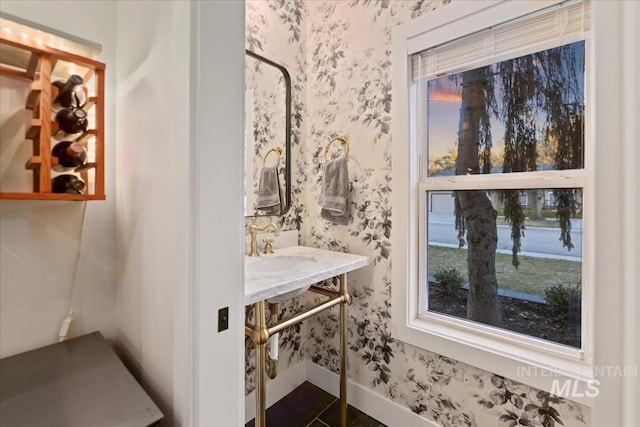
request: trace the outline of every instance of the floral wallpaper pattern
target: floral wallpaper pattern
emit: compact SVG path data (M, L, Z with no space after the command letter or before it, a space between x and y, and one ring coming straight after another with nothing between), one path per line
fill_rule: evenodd
M372 264L349 275L349 289L352 299L349 309L349 379L443 426L590 426L589 408L480 369L398 341L392 336L390 327L392 192L391 171L391 77L390 70L391 32L393 27L439 7L445 7L449 0L372 0L304 1L268 0L247 2L247 44L274 53L274 60L287 64L294 82L293 207L280 222L285 229L299 229L301 244L371 256ZM348 226L337 226L324 221L320 216L318 201L325 147L332 137L345 134L350 142L349 171L351 182L351 220ZM291 363L306 358L335 372L339 366L338 310L329 310L309 320L298 330L290 332L285 351ZM293 312L306 302L299 298L281 310ZM251 391L253 379L247 378L247 390ZM307 304L316 298L309 295ZM252 363L248 357L248 371Z
M285 67L291 76L292 94L292 133L291 137L292 153L292 203L287 215L275 217L263 217L255 220L260 224L274 221L282 231L289 230L300 230L303 220L307 215L305 211L303 186L307 179L302 154L302 139L305 131L304 127L306 86L304 47L304 37L305 29L303 25L304 2L300 0L246 1L246 48ZM305 358L306 327L304 323L281 332L278 370L282 371ZM255 387L255 353L250 339L245 337L245 391L249 394ZM279 304L279 314L281 318L288 317L304 308L305 298L303 296ZM260 159L265 145L257 144L253 149ZM252 309L249 306L246 310L248 321L253 321ZM265 115L274 115L276 108L269 108ZM286 160L282 155L281 166ZM259 132L261 136L268 136ZM252 221L247 219L247 224Z

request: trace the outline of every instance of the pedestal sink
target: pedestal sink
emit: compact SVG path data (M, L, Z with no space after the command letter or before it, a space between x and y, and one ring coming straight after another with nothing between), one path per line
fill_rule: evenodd
M284 255L272 254L258 258L248 258L245 262L245 281L251 281L271 279L278 280L282 277L283 272L287 272L287 274L302 274L318 263L318 260L311 256L299 255ZM277 303L300 295L307 291L311 283L297 289L274 296L266 299L267 303Z
M280 274L284 271L290 270L294 270L302 272L317 263L319 261L311 256L295 255L283 255L273 254L254 258L247 258L245 261L245 280L250 281Z
M370 263L368 257L299 246L293 246L277 250L274 254L257 257L245 257L245 305L254 305L255 324L245 323L245 334L252 338L255 348L256 370L256 384L255 388L256 404L255 427L266 427L266 363L267 353L266 346L270 337L276 337L281 331L317 314L338 305L340 309L340 423L341 427L347 427L347 306L350 299L347 288L347 273ZM276 303L301 294L308 290L327 298L286 319L275 319L273 323L267 323L265 302ZM332 290L311 285L335 277L339 277L339 290Z
M303 293L312 285L319 282L359 268L367 265L369 261L368 257L301 246L294 246L275 250L273 254L256 257L245 257L245 293L244 304L248 305L259 301L278 302L294 297Z

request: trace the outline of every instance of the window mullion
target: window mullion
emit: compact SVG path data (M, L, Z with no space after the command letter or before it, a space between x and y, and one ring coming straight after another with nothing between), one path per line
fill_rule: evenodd
M428 191L469 190L516 189L555 188L580 188L584 187L587 181L587 172L583 169L575 170L549 171L477 175L460 175L444 177L431 177L424 179L421 183L421 187Z

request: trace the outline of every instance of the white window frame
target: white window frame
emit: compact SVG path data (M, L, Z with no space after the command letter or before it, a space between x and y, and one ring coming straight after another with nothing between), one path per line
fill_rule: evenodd
M595 163L595 127L607 127L602 119L595 117L594 84L607 82L606 76L595 74L596 66L591 67L587 63L586 110L585 166L579 170L537 172L535 181L530 174L504 174L498 187L494 176L474 176L473 183L462 177L431 178L427 187L420 179L420 168L423 148L417 131L413 125L416 113L409 107L418 95L411 78L411 55L482 30L490 26L515 19L563 2L562 1L493 1L455 2L395 28L392 35L393 120L393 194L394 226L392 230L392 334L400 340L550 392L554 380L578 380L583 397L576 395L571 399L588 406L594 403L593 395L586 392L595 377L594 345L595 287L596 269L600 262L596 256L595 235L604 228L595 229L596 174L612 166L601 162ZM583 188L583 228L582 279L583 298L582 311L582 349L574 349L531 337L433 313L421 314L425 296L420 292L424 279L419 267L423 261L425 236L419 236L424 229L427 191L489 188ZM586 42L587 57L595 58L595 46ZM535 368L536 375L522 376L527 368ZM592 2L592 8L597 9L601 7ZM592 16L596 19L597 11L593 9Z

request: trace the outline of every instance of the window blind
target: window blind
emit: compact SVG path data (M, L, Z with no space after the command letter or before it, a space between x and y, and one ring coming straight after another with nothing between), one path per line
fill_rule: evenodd
M450 42L417 53L412 56L412 76L414 81L432 78L441 74L455 72L494 62L496 58L505 59L512 53L514 57L521 52L524 46L530 49L529 53L534 52L536 46L545 46L552 42L556 45L565 44L585 38L591 27L591 9L590 0L568 2L560 4L530 15L492 27Z

